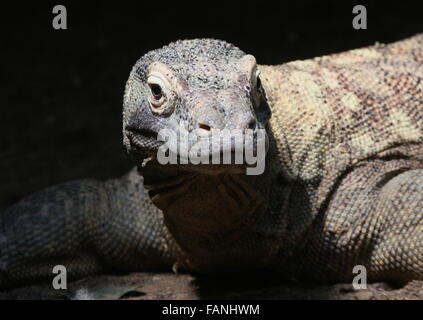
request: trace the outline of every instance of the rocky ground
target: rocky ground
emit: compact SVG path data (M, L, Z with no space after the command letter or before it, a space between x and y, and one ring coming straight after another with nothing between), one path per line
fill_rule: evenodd
M273 279L262 276L257 276L252 279L217 279L201 280L186 274L177 275L168 273L157 274L153 273L135 273L124 276L102 276L84 279L69 284L68 290L54 290L49 286L35 286L19 288L0 293L0 299L73 299L80 300L103 299L130 299L134 300L169 299L183 300L188 299L247 299L251 299L320 300L324 299L339 300L418 300L423 299L423 281L414 281L400 288L384 283L373 283L368 285L366 289L354 290L351 284L319 285L309 285L297 283L279 283Z

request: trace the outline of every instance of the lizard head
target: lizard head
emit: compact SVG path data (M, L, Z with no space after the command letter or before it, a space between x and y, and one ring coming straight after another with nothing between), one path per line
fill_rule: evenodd
M168 154L173 153L178 162L182 157L182 149L188 155L196 154L209 159L218 152L220 157L225 151L231 153L232 160L229 165L203 164L193 165L190 161L183 166L190 170L213 174L228 170L232 171L243 170L249 165L245 161L234 164L234 154L246 146L247 141L251 142L254 148L253 152L257 153L257 131L265 132L270 113L261 83L255 57L246 54L236 47L224 41L209 39L196 39L175 42L156 50L149 52L139 59L133 68L127 81L124 98L123 127L124 145L138 164L147 159L157 159L158 152L166 144ZM224 144L223 139L217 140L218 146L211 144L213 134L219 134L223 132L232 134L229 144ZM244 144L235 144L237 135L242 135ZM185 149L181 148L181 140L186 144ZM246 131L251 134L249 141L246 137ZM163 139L166 132L170 134ZM171 137L179 137L172 141Z

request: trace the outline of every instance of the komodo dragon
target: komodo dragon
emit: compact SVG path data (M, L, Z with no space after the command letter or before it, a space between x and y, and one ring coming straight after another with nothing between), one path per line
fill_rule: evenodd
M224 41L208 39L178 41L146 54L137 61L126 84L123 113L123 142L138 167L120 178L105 181L85 180L61 184L31 195L0 214L0 287L52 280L54 265L65 265L70 279L110 272L182 270L199 274L218 274L231 271L266 270L278 272L283 277L322 282L352 281L354 265L365 265L369 281L406 281L423 278L423 33L415 36L389 45L379 44L366 48L273 66L257 65L253 56ZM188 132L201 132L206 138L212 129L267 130L267 143L264 172L259 175L246 175L247 164L160 164L156 154L164 142L156 138L161 129L171 129L177 132L181 121L186 121Z

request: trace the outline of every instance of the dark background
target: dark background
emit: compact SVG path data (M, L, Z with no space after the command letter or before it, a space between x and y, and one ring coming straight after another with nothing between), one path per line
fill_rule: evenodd
M0 89L0 210L30 193L58 182L85 177L105 178L118 176L130 168L131 163L124 151L121 141L121 107L124 86L130 70L135 61L146 52L181 38L212 37L232 42L247 52L254 54L260 64L274 64L296 59L302 59L370 45L376 42L392 42L423 31L423 11L418 5L418 1L373 2L367 1L298 1L214 2L206 0L189 3L178 1L171 4L158 1L118 1L107 3L57 0L53 2L1 4L0 21L0 54L1 58ZM354 30L352 26L352 9L355 4L365 4L368 12L368 30ZM57 4L65 5L68 12L68 30L54 30L52 26L52 7Z

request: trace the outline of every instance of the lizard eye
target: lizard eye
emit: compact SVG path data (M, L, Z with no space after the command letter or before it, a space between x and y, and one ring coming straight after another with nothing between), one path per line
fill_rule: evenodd
M149 108L153 114L165 117L170 116L173 112L177 103L179 78L174 75L172 70L165 65L159 62L153 62L149 68L149 73L146 80L145 93L147 97Z
M256 69L252 74L252 78L251 80L252 86L256 92L260 94L262 91L262 83L260 77L260 70Z
M166 83L159 74L151 74L147 80L147 83L149 87L150 91L150 97L149 99L151 107L156 109L159 108L165 103L166 97L165 93Z
M260 106L260 102L263 96L263 91L262 84L261 80L259 76L260 72L257 70L256 70L254 78L252 80L252 86L254 89L254 93L253 97L254 103L255 108L258 108Z
M256 83L256 87L258 91L261 91L262 89L262 84L260 78L261 77L257 77Z
M149 84L151 92L153 96L156 100L160 100L161 99L163 95L162 88L157 84Z

